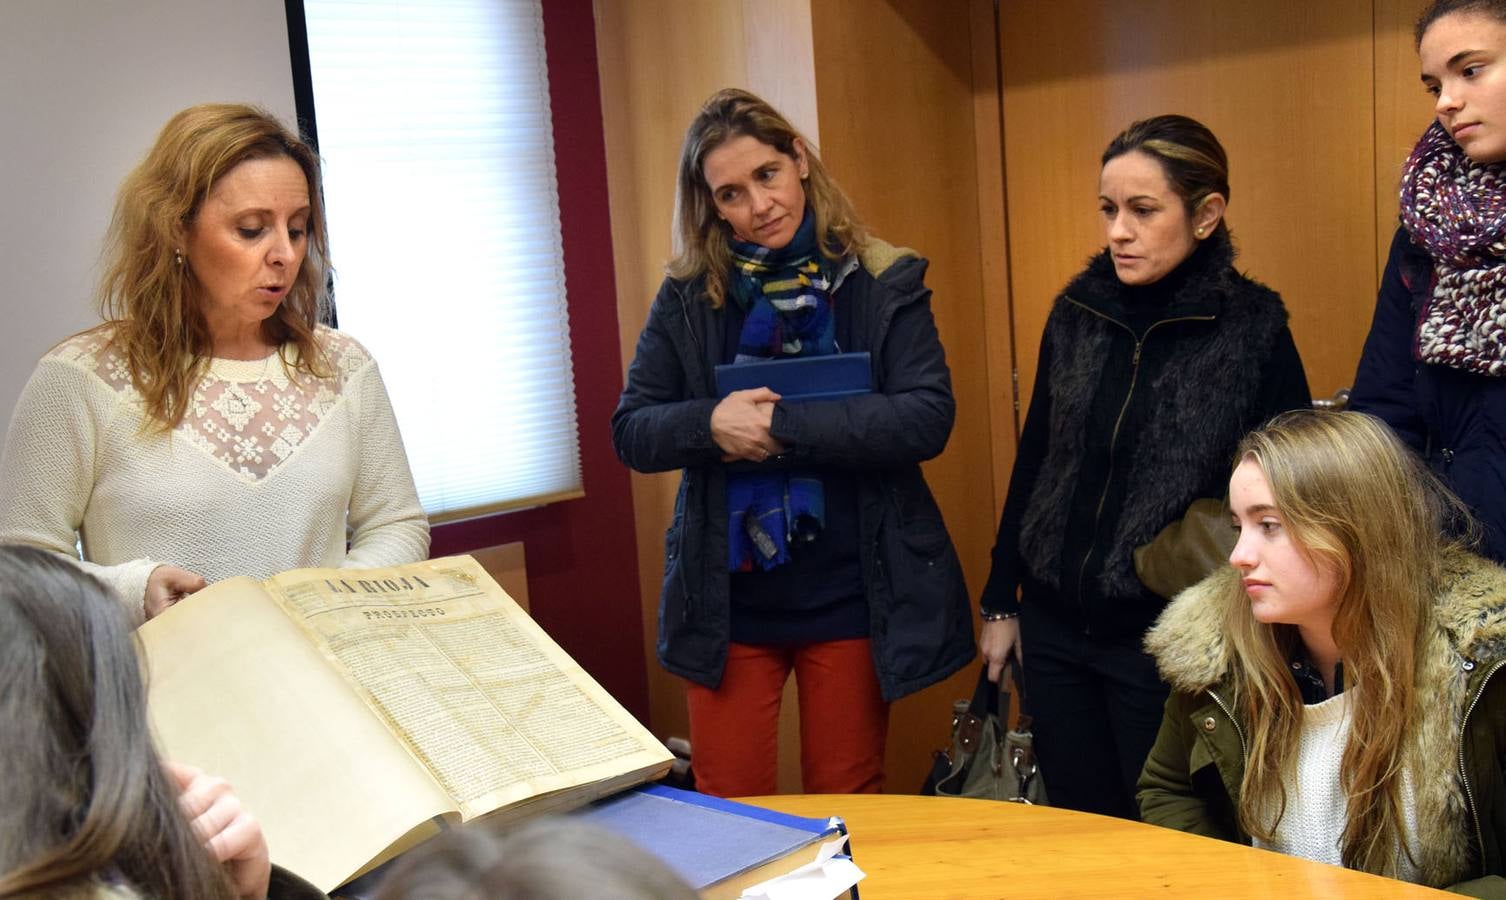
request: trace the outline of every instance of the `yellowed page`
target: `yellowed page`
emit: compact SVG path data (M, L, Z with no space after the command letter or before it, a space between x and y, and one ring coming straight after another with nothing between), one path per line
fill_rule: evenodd
M555 808L597 797L605 785L624 786L663 775L672 760L668 751L588 675L470 557L453 557L389 569L351 570L295 570L267 581L268 590L358 688L365 700L447 792L466 820L536 796L591 785L538 805Z
M273 860L327 891L340 884L434 816L457 810L318 650L254 580L240 577L216 584L174 606L138 629L147 660L150 715L164 756L228 778L248 809L262 822Z

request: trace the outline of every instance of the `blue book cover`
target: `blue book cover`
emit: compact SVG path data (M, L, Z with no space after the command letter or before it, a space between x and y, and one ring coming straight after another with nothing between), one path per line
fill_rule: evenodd
M716 366L715 373L718 396L724 397L732 391L766 387L790 400L824 399L872 392L871 355L865 351L817 356L791 357Z
M741 889L814 861L820 844L845 832L840 819L816 819L799 817L697 793L652 784L627 791L577 812L589 821L623 835L665 861L692 886L707 895L736 897ZM782 869L768 865L786 859L787 863ZM737 892L707 890L733 887ZM742 879L757 870L755 877Z

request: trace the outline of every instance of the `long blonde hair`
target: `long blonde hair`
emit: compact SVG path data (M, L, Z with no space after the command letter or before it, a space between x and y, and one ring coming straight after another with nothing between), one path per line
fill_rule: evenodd
M1431 603L1440 588L1443 555L1455 542L1444 534L1469 519L1463 507L1380 420L1360 413L1304 410L1283 414L1243 439L1236 459L1253 461L1262 469L1290 537L1316 564L1337 573L1338 595L1332 637L1341 649L1352 724L1339 775L1348 800L1347 817L1340 843L1344 866L1380 874L1394 873L1398 842L1406 849L1401 789L1410 754L1409 727L1418 720L1420 703L1416 683L1422 645L1432 620ZM1284 811L1293 776L1304 705L1287 663L1299 640L1295 626L1257 623L1238 580L1231 580L1225 600L1234 661L1235 701L1252 733L1239 804L1240 823L1251 834L1269 841Z
M264 110L242 104L203 104L180 111L164 125L148 155L130 172L120 186L107 240L99 304L105 324L101 326L123 357L134 386L144 401L148 422L169 431L184 417L195 386L207 370L213 346L203 311L200 285L179 254L188 231L216 181L245 160L286 157L297 163L307 178L310 203L307 252L297 277L276 313L262 323L263 336L272 346L297 348L293 355L279 350L285 367L323 378L332 372L314 333L327 308L328 242L318 160L311 148Z
M665 269L671 277L686 280L705 275L705 295L713 307L720 307L725 298L731 261L729 246L730 226L720 220L704 172L705 157L728 140L748 135L794 159L797 139L804 147L809 172L804 187L807 202L815 217L815 229L822 254L832 260L856 253L865 245L866 232L848 198L824 168L811 142L803 137L788 120L761 98L747 91L729 88L717 92L707 99L686 132L679 160L674 219L672 229L673 255Z

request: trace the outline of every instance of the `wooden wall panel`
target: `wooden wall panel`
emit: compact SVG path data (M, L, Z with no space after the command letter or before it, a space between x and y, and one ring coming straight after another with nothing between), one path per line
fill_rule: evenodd
M1098 157L1111 136L1134 119L1165 112L1182 112L1206 122L1221 139L1231 158L1230 222L1241 252L1240 267L1284 294L1315 396L1350 383L1374 301L1375 229L1372 0L1270 0L1260 4L1207 3L1202 0L1145 0L1132 4L1066 0L1020 0L1002 5L1001 41L1004 72L1004 128L1012 289L1021 384L1033 380L1038 342L1051 298L1104 242L1096 206Z
M1003 154L1001 76L998 36L998 17L995 0L970 0L969 28L972 44L974 134L977 180L977 209L980 255L980 294L984 319L988 416L993 466L994 519L1001 517L1016 453L1020 422L1017 412L1017 387L1014 382L1015 336L1009 288L1008 240Z
M530 603L526 564L525 544L519 541L470 550L470 554L519 606L526 612L530 612Z
M705 98L722 86L746 83L742 4L730 3L682 3L675 0L635 0L631 4L604 0L595 4L597 43L608 166L609 192L623 367L629 362L669 256L676 162L685 127ZM656 658L657 602L663 570L663 533L671 518L678 474L633 475L634 505L650 699L651 729L661 737L689 735L681 682L663 670ZM583 427L609 427L602 423L583 423Z
M892 243L913 247L931 260L927 281L934 293L932 305L951 369L958 421L945 453L925 466L926 478L936 494L974 594L982 587L997 521L993 495L985 302L1005 303L1004 296L985 297L980 225L979 140L975 128L973 44L967 5L916 0L812 0L814 33L825 37L815 63L823 158L875 233ZM976 668L895 704L891 714L888 765L890 790L913 791L929 765L930 752L945 741L951 699L970 695ZM989 252L1002 254L1002 229L995 228ZM1002 266L994 265L989 272L1002 284ZM997 172L987 190L1001 190Z
M809 0L743 0L744 18L743 34L746 60L745 82L739 82L774 106L811 141L819 146L821 141L817 111L814 69L815 49Z
M1380 276L1398 220L1398 194L1401 169L1418 138L1434 118L1432 97L1424 92L1419 79L1420 67L1412 35L1415 22L1428 0L1374 0L1375 87L1376 202L1377 282Z

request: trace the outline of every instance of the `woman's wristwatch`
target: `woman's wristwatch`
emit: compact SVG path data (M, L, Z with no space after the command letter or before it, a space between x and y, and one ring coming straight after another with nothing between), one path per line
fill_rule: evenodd
M991 622L1017 618L1019 614L1018 612L1000 612L980 610L980 616L983 622Z

